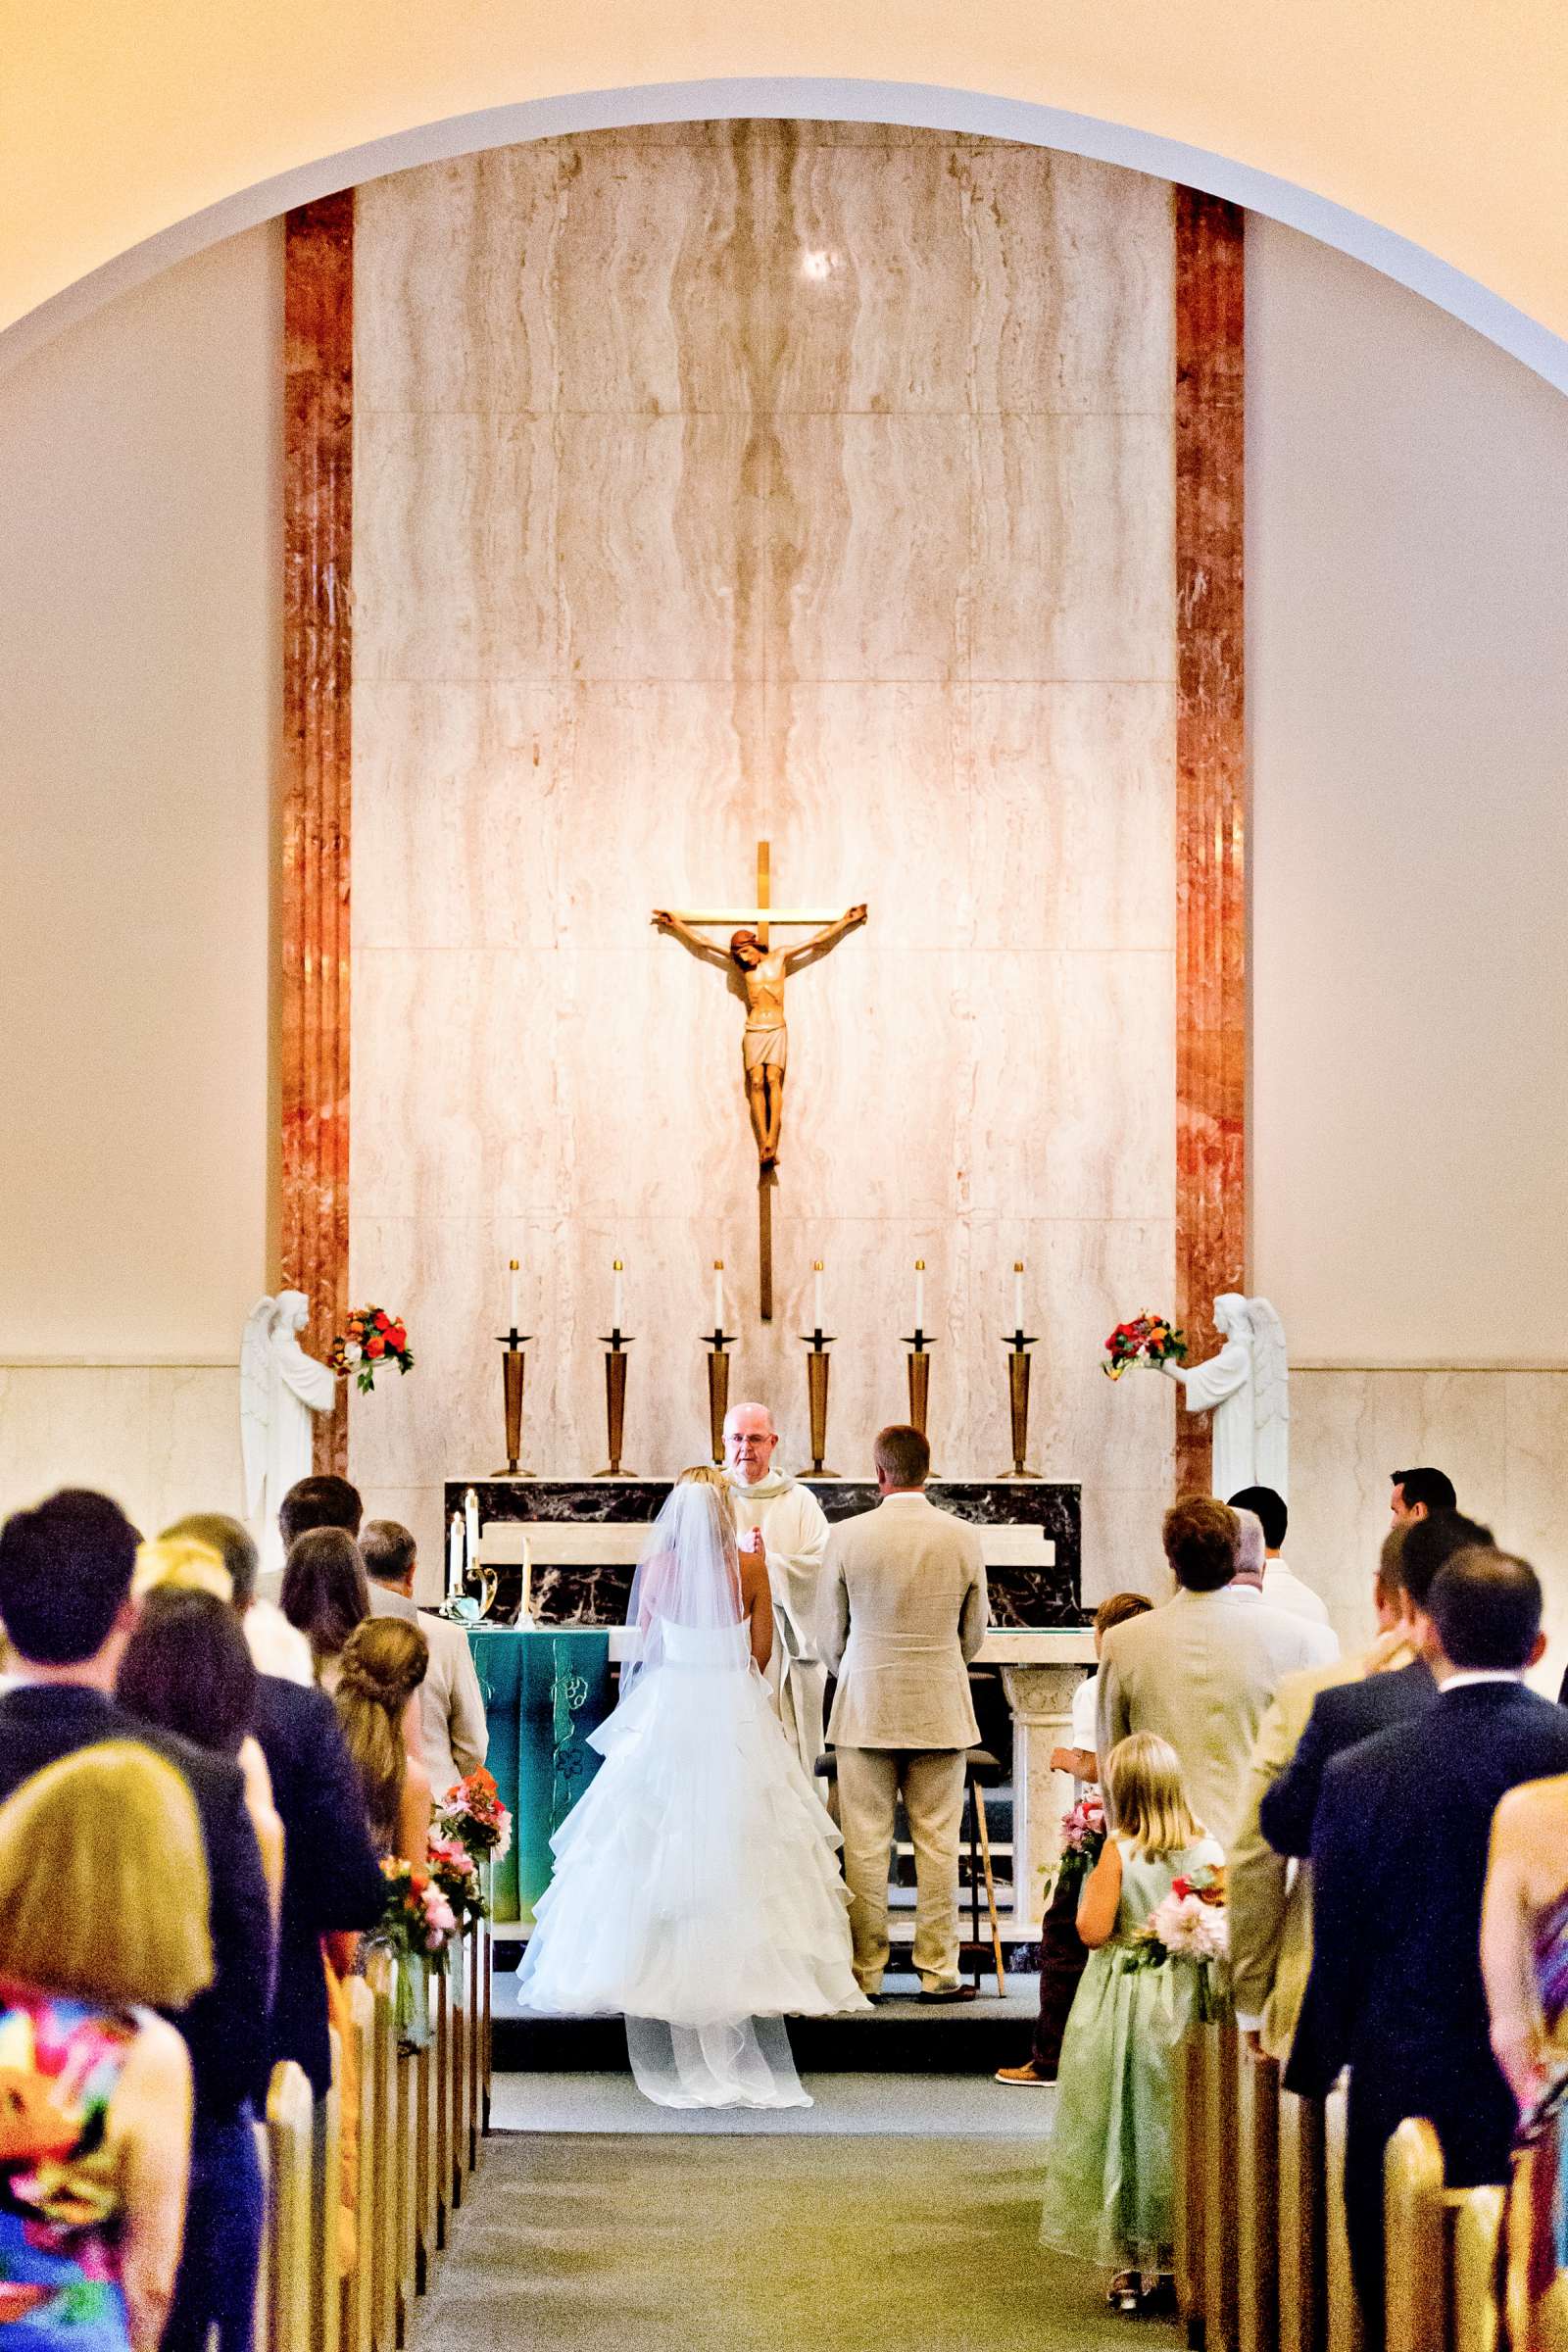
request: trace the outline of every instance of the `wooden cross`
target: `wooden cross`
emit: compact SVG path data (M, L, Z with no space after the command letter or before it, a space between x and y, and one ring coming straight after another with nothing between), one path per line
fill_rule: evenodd
M671 910L694 927L756 928L760 946L768 948L770 927L813 929L835 921L843 909L775 908L770 904L770 843L764 839L757 843L757 904L753 906Z

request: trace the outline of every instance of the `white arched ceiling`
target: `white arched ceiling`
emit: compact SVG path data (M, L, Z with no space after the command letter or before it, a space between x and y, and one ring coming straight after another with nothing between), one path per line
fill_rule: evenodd
M1056 148L1188 184L1276 220L1373 267L1476 329L1558 388L1568 392L1568 343L1464 272L1409 240L1299 185L1164 136L1022 100L922 85L779 76L740 77L586 91L454 116L320 159L235 193L136 245L30 311L0 335L0 366L9 365L117 294L199 250L318 196L418 165L539 137L654 122L749 117L904 123L966 132Z

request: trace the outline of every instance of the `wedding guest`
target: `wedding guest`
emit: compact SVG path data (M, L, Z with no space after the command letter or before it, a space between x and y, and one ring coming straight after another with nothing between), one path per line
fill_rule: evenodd
M0 2339L13 2352L157 2352L168 2320L182 2241L192 2125L191 2067L183 2041L154 2008L184 2010L213 1981L207 1876L200 1821L188 1787L175 1767L137 1742L110 1740L45 1766L0 1806L0 2037L7 2077L6 2128L0 2147Z
M116 1696L140 1722L158 1725L210 1753L236 1761L245 1777L247 1804L267 1878L275 1929L281 1901L284 1855L283 1827L273 1801L269 1767L253 1730L258 1677L238 1620L228 1602L210 1590L190 1589L179 1582L182 1546L168 1540L142 1547L142 1562L171 1570L171 1581L158 1583L142 1596L135 1627L117 1675ZM227 1589L230 1581L219 1555L208 1547L191 1545L213 1563Z
M880 1505L835 1527L829 1537L822 1652L838 1681L827 1736L836 1752L846 1883L850 1891L856 1980L866 1994L877 1993L890 1956L887 1922L890 1858L898 1798L903 1797L915 1856L916 1905L912 1961L924 2001L972 2000L976 1988L959 1983L958 1846L965 1784L965 1750L979 1739L966 1669L984 1638L989 1602L982 1547L976 1531L925 1499L930 1446L914 1427L896 1424L878 1433L873 1449Z
M1086 1948L1076 1931L1078 1889L1073 1875L1059 1870L1041 1928L1040 2002L1030 2057L1022 2066L999 2069L994 2080L1010 2086L1047 2086L1055 2082L1062 2035L1085 1962ZM1072 1773L1080 1790L1099 1784L1100 1770L1094 1746L1098 1669L1082 1679L1073 1694L1068 1745L1052 1750L1051 1769ZM1100 1605L1093 1622L1097 1660L1104 1635L1115 1627L1149 1611L1153 1605L1143 1592L1127 1592L1113 1595Z
M427 1642L430 1663L420 1692L423 1759L435 1797L444 1798L453 1787L484 1764L488 1746L488 1726L473 1657L465 1628L416 1607L414 1595L417 1562L416 1541L410 1530L391 1520L371 1520L362 1531L361 1549L368 1579L371 1616L395 1617L417 1628Z
M379 1853L393 1854L417 1867L426 1861L432 1807L431 1783L421 1758L410 1750L419 1744L417 1694L427 1672L429 1650L421 1630L396 1618L368 1618L356 1628L343 1649L334 1699L348 1751L359 1779L372 1841Z
M1435 1700L1438 1689L1427 1661L1426 1602L1436 1578L1447 1560L1463 1548L1492 1545L1491 1531L1453 1511L1408 1517L1399 1527L1402 1538L1397 1556L1402 1620L1413 1655L1409 1663L1394 1671L1327 1689L1314 1700L1310 1715L1290 1760L1260 1800L1259 1827L1279 1854L1304 1859L1312 1850L1314 1819L1325 1771L1332 1758L1388 1726L1425 1711Z
M341 1528L319 1527L306 1531L291 1544L285 1557L280 1604L286 1618L309 1641L316 1683L329 1693L335 1690L342 1651L352 1633L369 1614L369 1592L364 1564L356 1540Z
M1405 1529L1396 1525L1384 1540L1372 1593L1378 1636L1362 1657L1307 1669L1286 1677L1264 1718L1250 1762L1243 1824L1229 1850L1227 1884L1233 1999L1239 2028L1252 2052L1282 2063L1289 2057L1310 1964L1310 1864L1303 1860L1295 1866L1269 1844L1261 1830L1260 1809L1269 1789L1289 1767L1320 1692L1338 1684L1408 1666L1416 1656L1398 1573Z
M215 2327L221 2352L250 2352L263 2206L252 2111L266 2091L268 1991L271 1965L270 1920L265 1879L239 1769L135 1718L111 1695L135 1617L130 1592L138 1537L116 1504L98 1494L68 1490L11 1517L0 1531L0 1607L24 1681L0 1697L0 1801L47 1765L76 1750L117 1740L138 1740L172 1763L189 1787L200 1816L208 1878L215 1978L178 2020L194 2069L194 2121L185 2246L164 2342L167 2352L204 2352Z
M1228 1498L1231 1509L1254 1513L1261 1526L1264 1543L1264 1560L1261 1589L1266 1602L1321 1626L1329 1623L1328 1607L1314 1590L1289 1568L1282 1553L1289 1523L1289 1511L1284 1497L1268 1486L1256 1485L1242 1489Z
M1090 1955L1064 2035L1046 2175L1042 2242L1113 2271L1111 2300L1133 2311L1168 2282L1173 2259L1171 2149L1174 2065L1178 2043L1199 2010L1203 1988L1198 1960L1171 1952L1159 1966L1140 1965L1136 1944L1180 1879L1219 1870L1224 1851L1195 1815L1177 1753L1166 1740L1144 1732L1119 1742L1106 1759L1105 1780L1114 1829L1084 1886L1077 1910L1078 1932Z
M274 1802L284 1829L283 1888L269 2063L290 2058L308 2075L317 2104L318 2131L324 2130L324 2102L329 2083L328 2015L321 1964L321 1943L328 1937L346 1954L351 1938L375 1925L384 1910L385 1888L369 1839L357 1781L330 1699L315 1687L309 1668L309 1644L277 1612L278 1622L308 1660L303 1688L297 1676L260 1671L254 1700L254 1730L267 1761ZM246 1634L257 1609L258 1548L242 1523L223 1514L202 1514L182 1524L220 1550L229 1574L232 1606Z
M1568 1771L1568 1714L1523 1686L1523 1674L1543 1653L1541 1584L1527 1562L1475 1545L1451 1554L1425 1596L1423 1642L1440 1689L1434 1703L1336 1757L1326 1770L1313 1835L1313 1956L1307 1991L1285 2082L1292 2091L1322 2098L1346 2064L1349 2067L1345 2196L1352 2269L1370 2352L1384 2337L1383 2161L1386 2141L1404 2116L1426 2116L1443 2143L1446 2180L1454 2188L1506 2180L1517 2106L1493 2052L1480 1955L1482 1902L1493 1819L1503 1794L1520 1784Z
M363 1518L363 1501L358 1490L346 1479L328 1474L311 1476L296 1482L284 1495L278 1511L279 1530L285 1554L302 1535L318 1529L337 1529L358 1540Z
M1568 2064L1563 2029L1568 2022L1568 1775L1515 1787L1502 1799L1494 1818L1482 1920L1481 1960L1488 1999L1493 2052L1514 2094L1521 2118L1528 2116Z
M1451 1512L1457 1510L1457 1495L1452 1482L1443 1471L1430 1466L1419 1466L1391 1473L1391 1515L1395 1523L1422 1519L1438 1511Z
M1235 1577L1238 1516L1214 1497L1193 1495L1174 1504L1163 1517L1162 1540L1177 1591L1166 1603L1110 1631L1102 1644L1096 1749L1102 1756L1135 1731L1151 1731L1169 1740L1181 1759L1184 1778L1208 1832L1226 1845L1242 1819L1248 1762L1264 1713L1285 1675L1318 1661L1321 1648L1315 1630L1255 1598L1241 1603L1226 1592Z
M314 1675L309 1642L287 1620L274 1600L263 1598L257 1590L259 1561L256 1544L247 1528L238 1520L220 1513L194 1513L165 1529L159 1542L185 1540L207 1544L219 1553L230 1575L233 1604L239 1615L249 1648L259 1674L287 1680L311 1688Z
M1267 1601L1266 1585L1267 1553L1263 1523L1254 1511L1243 1507L1234 1509L1237 1522L1236 1573L1226 1591L1229 1598L1274 1606ZM1314 1648L1313 1663L1330 1664L1340 1656L1339 1638L1328 1623L1325 1611L1320 1617L1286 1607L1282 1612L1295 1617L1305 1626Z

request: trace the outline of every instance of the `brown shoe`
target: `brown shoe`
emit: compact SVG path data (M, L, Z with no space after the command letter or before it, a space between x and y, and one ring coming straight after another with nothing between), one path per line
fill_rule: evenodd
M978 1998L977 1987L968 1984L961 1984L955 1986L932 1990L922 1989L917 1997L925 2003L949 2005L970 2002Z
M1039 2072L1031 2061L1019 2067L997 2070L993 2080L1004 2084L1016 2086L1054 2086L1055 2077Z

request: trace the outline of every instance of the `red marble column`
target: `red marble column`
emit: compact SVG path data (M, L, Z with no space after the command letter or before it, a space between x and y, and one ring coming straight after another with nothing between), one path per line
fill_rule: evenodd
M350 878L350 797L354 194L351 189L287 215L285 247L284 683L285 770L281 829L281 1274L313 1303L307 1346L323 1356L348 1308ZM346 1396L341 1388L336 1411L317 1424L317 1468L344 1473L347 1457Z
M1196 1359L1217 1345L1209 1309L1218 1292L1244 1288L1246 1252L1246 1099L1248 1054L1244 607L1244 213L1230 204L1180 186L1175 190L1176 543L1178 656L1177 786L1177 1102L1176 1312ZM1177 1410L1176 1492L1207 1491L1210 1473L1208 1419Z

